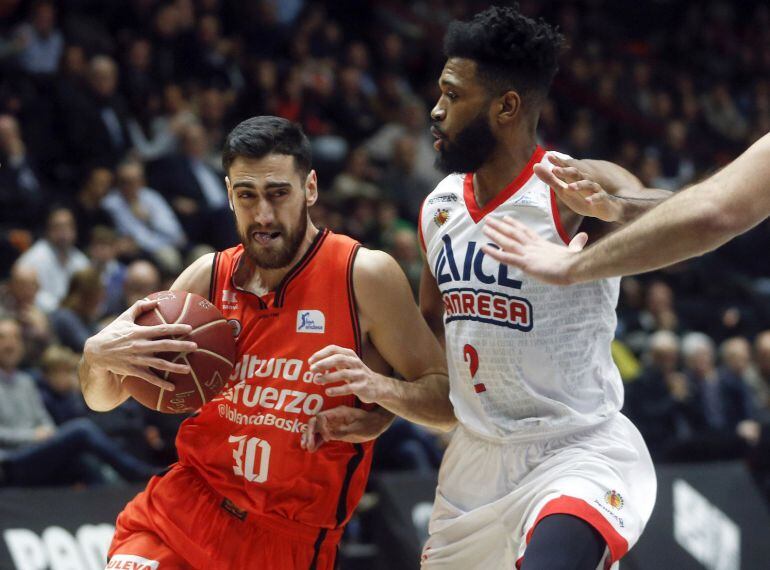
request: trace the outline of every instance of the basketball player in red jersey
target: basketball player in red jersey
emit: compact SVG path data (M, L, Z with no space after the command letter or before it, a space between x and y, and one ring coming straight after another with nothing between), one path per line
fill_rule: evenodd
M277 117L258 117L244 121L228 135L223 154L228 194L242 245L200 258L182 273L172 287L208 297L234 326L239 358L224 392L183 422L176 440L180 461L150 483L119 515L108 568L131 562L155 569L332 569L342 530L363 492L371 460L373 438L390 423L390 412L356 410L360 399L425 424L447 429L455 423L449 400L446 369L442 349L419 314L403 272L389 255L361 248L353 239L314 227L306 211L317 199L317 178L310 165L310 144L298 126ZM172 330L137 326L133 319L155 305L141 301L87 342L79 377L87 403L96 410L112 409L128 397L115 375L140 372L148 382L165 382L148 369L184 371L179 366L147 359L146 353L195 349L179 340L147 340L148 335L185 334L184 324ZM326 411L341 413L351 441L326 441L315 454L303 449L302 434L308 431L309 420ZM386 376L393 368L409 382L400 382Z

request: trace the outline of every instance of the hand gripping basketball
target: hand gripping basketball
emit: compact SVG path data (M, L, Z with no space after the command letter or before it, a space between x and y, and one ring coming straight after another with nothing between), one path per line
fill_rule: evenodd
M231 326L213 304L198 295L182 291L163 291L151 295L148 299L137 303L97 336L102 336L92 349L94 353L100 349L98 366L104 366L119 379L126 390L138 401L149 408L166 413L181 413L193 411L204 405L221 391L233 368L236 348Z
M174 390L174 384L164 379L154 371L184 374L189 373L190 368L186 363L174 362L155 356L156 353L171 352L190 352L197 349L197 343L186 340L177 340L168 337L185 336L193 330L189 324L168 324L152 326L142 326L135 323L136 319L157 307L158 300L138 300L116 319L87 342L84 349L93 368L110 371L117 376L135 376L166 390Z

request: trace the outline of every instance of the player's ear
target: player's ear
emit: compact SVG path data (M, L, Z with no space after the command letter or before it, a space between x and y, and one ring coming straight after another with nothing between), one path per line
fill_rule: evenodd
M510 90L499 97L496 103L497 109L496 115L499 123L504 124L512 121L521 113L521 98L518 92Z
M232 191L232 187L231 182L228 176L226 176L225 179L227 191L229 207L232 211L234 211L233 200Z
M316 203L318 196L317 175L315 170L310 170L306 178L305 183L305 187L306 203L308 207Z

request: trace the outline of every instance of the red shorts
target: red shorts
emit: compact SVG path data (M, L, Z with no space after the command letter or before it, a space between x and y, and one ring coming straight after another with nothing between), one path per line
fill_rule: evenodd
M333 570L342 529L323 531L290 521L243 512L217 494L191 469L177 464L166 474L152 479L145 490L129 503L117 519L116 530L109 552L108 569L165 570L185 569L228 570L242 570L250 568L268 568L272 570L289 570L302 569Z

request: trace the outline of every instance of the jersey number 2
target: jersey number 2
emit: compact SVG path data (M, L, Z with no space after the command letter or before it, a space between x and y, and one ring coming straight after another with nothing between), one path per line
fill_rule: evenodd
M243 435L239 436L229 436L229 443L237 443L233 456L235 463L233 467L233 471L235 475L243 477L251 482L262 483L267 480L268 474L270 455L270 443L264 440L256 437L249 437ZM259 470L255 472L257 449L261 449L261 454L259 464Z
M475 382L475 377L479 367L479 358L478 353L472 345L466 344L463 349L464 359L468 363L471 375L471 379L474 380L474 390L478 393L485 392L486 388L484 384L480 382Z

